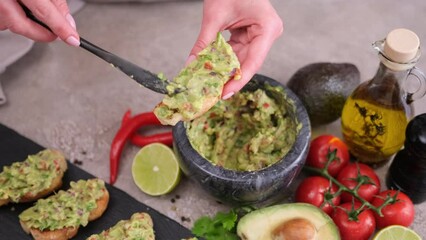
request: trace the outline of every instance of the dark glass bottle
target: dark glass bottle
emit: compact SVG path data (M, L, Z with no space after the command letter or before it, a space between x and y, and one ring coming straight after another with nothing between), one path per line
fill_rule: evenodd
M407 194L415 204L426 200L426 113L422 114L417 116L410 121L406 129L406 137L403 150L399 151L395 156L386 176L386 183L389 188L399 190Z

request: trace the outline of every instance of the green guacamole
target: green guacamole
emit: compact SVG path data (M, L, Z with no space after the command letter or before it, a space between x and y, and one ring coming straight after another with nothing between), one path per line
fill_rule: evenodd
M231 170L246 171L255 171L269 166L273 164L283 157L291 149L301 126L294 117L295 108L293 104L279 104L272 98L267 95L264 90L259 89L253 92L240 92L236 94L230 99L226 101L220 101L209 111L200 117L186 124L187 134L190 141L194 149L198 151L203 157L209 160L214 164ZM271 87L267 91L277 93L284 97L283 89L279 87Z
M105 231L99 234L90 236L87 240L154 240L155 238L153 227L153 223L151 217L146 213L136 213L132 215L131 220L123 220L119 221L116 225Z
M19 215L19 219L27 224L27 226L41 230L54 230L69 227L75 227L80 225L87 226L89 217L91 211L97 208L97 204L96 202L104 193L106 191L105 186L103 181L98 179L92 179L88 180L80 180L76 182L70 182L70 188L66 191L62 190L46 199L39 199L34 206L24 211Z
M241 77L240 66L238 59L231 47L219 33L216 40L210 44L197 55L197 59L192 62L180 72L169 87L169 92L173 92L176 87L184 90L182 92L169 96L165 96L163 100L153 111L162 124L175 125L179 120L188 121L194 119L208 110L219 100L225 83L231 79L237 80Z
M61 169L59 158L64 158L59 152L47 149L33 155L29 155L25 161L13 163L11 166L5 166L0 174L0 199L9 199L13 202L19 202L20 199L27 194L32 195L36 195L46 189L49 188L53 180L61 174L66 169Z

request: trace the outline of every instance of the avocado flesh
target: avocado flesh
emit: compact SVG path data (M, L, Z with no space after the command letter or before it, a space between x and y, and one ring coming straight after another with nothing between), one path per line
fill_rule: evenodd
M272 232L280 225L292 219L301 218L308 220L314 225L317 232L315 238L319 240L325 239L330 240L339 240L340 237L338 229L331 218L328 215L318 208L312 205L304 203L292 203L288 204L281 204L259 209L249 213L240 220L237 226L237 235L243 240L273 240Z

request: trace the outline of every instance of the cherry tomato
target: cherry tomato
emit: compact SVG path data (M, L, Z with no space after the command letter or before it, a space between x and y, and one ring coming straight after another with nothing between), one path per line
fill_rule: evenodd
M306 162L307 165L317 168L324 168L330 156L334 160L330 163L328 167L328 171L331 176L336 176L339 172L349 161L350 157L348 149L345 143L340 139L332 135L322 135L312 140Z
M338 206L332 215L332 219L339 229L340 235L343 240L368 240L375 230L376 225L375 220L373 213L370 209L365 209L361 211L361 213L356 216L352 210L357 210L361 207L361 203L355 201L354 204L348 202L342 204Z
M337 178L338 181L350 189L354 189L357 185L359 180L364 179L365 183L359 187L358 192L359 196L370 202L375 195L379 193L381 186L380 181L377 175L373 169L366 164L358 163L350 163L344 167L338 175ZM342 192L341 197L341 202L351 202L354 197L350 193L346 192Z
M388 195L392 197L396 196L394 200L390 204L385 206L381 211L384 217L380 217L377 213L374 213L376 219L377 225L379 229L392 225L398 225L407 226L411 225L414 219L415 211L414 206L410 198L405 194L401 192L394 190L387 190L382 192L378 195L374 197L371 204L377 207L383 204L384 200Z
M334 206L340 205L340 196L333 197L332 194L337 193L338 187L330 182L330 181L323 177L317 176L312 176L304 179L298 187L296 191L295 200L298 202L302 202L309 203L316 206L320 208L325 212L330 215L333 210L333 206L328 203L329 202L324 203L324 200L328 199L332 202Z

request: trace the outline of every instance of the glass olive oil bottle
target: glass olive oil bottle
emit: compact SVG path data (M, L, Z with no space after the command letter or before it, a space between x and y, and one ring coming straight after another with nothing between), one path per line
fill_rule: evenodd
M406 29L395 29L389 33L386 39L375 42L373 46L379 53L380 64L374 77L370 80L362 83L356 88L346 101L342 111L342 115L341 119L343 136L352 154L361 162L372 164L379 163L387 160L394 154L400 150L404 143L406 126L413 115L412 107L410 103L415 99L422 97L425 93L426 78L421 71L414 67L420 56L420 43L419 39L415 33ZM409 75L413 75L419 80L418 89L412 93L405 90L406 83Z

